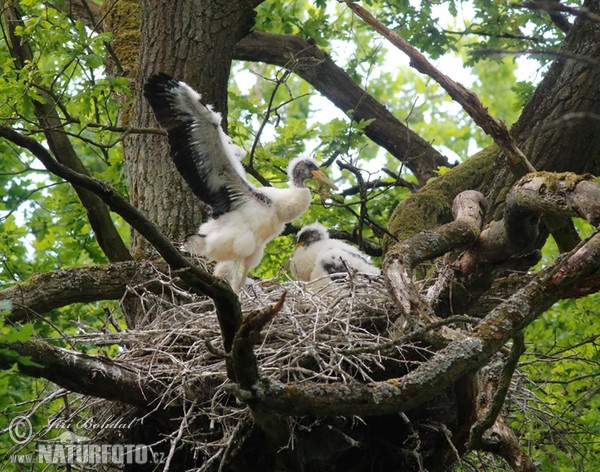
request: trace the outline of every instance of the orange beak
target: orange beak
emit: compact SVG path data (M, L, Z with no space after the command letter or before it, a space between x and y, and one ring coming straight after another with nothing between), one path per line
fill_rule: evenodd
M334 190L338 190L338 187L320 170L313 170L311 172L313 176L314 180L315 180L329 187Z

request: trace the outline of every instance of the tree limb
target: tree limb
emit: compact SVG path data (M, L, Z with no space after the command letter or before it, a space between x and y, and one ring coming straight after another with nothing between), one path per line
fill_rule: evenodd
M315 46L313 42L294 35L283 35L254 31L237 43L234 52L234 57L239 60L264 62L288 68L308 82L345 113L351 114L352 120L374 120L365 129L365 134L376 143L385 148L411 170L421 184L425 184L428 179L434 176L438 166L450 166L447 159L419 136L404 125L382 105L357 84L346 72L335 64L328 55Z
M510 386L511 380L521 355L525 349L523 332L518 332L513 338L513 345L507 359L502 363L493 361L480 371L479 378L480 391L477 402L478 421L471 427L469 439L469 446L474 449L492 452L504 458L516 472L533 472L537 470L529 457L520 446L518 439L513 431L500 413Z
M108 210L102 200L91 192L78 186L73 186L87 213L88 219L100 246L107 258L113 262L131 260L132 257L115 227ZM79 158L67 136L61 132L62 124L52 99L47 93L39 92L47 98L44 103L33 100L34 111L43 129L44 134L50 148L58 160L66 166L82 174L87 174L87 170ZM16 6L6 5L2 13L7 27L7 38L10 44L10 51L15 60L16 67L21 69L29 62L33 62L33 54L26 38L17 36L15 29L19 26L25 27Z
M260 402L256 403L253 399L255 395L255 389L260 383L260 375L256 357L254 351L254 347L261 339L261 330L280 312L287 292L283 292L278 302L272 306L260 311L253 312L247 315L235 336L231 354L231 359L235 376L235 382L239 385L238 394L243 391L250 392L246 401L250 406L255 421L263 430L272 444L279 448L283 448L289 441L290 431L285 418L261 406Z
M103 356L82 354L78 352L61 348L39 340L31 340L26 342L12 343L0 343L1 347L10 349L28 357L38 365L19 365L19 370L30 376L47 379L71 391L102 398L119 401L146 409L159 397L158 393L145 382L145 375L136 369ZM1 368L10 368L10 365L0 365Z
M482 232L476 244L463 255L458 264L463 275L472 274L479 265L506 260L512 256L526 254L532 250L538 236L540 217L546 215L556 218L580 216L595 226L600 223L600 185L589 175L580 176L572 173L558 173L541 172L526 175L514 185L506 199L505 219L493 223Z
M259 372L255 355L254 354L254 346L260 339L260 333L265 326L270 323L281 309L285 300L286 292L283 292L278 302L274 305L263 310L250 313L246 316L234 338L232 353L233 362L235 367L235 379L242 389L251 389L259 380Z
M123 297L128 285L135 284L135 280L146 281L150 280L155 273L156 265L134 261L128 261L119 263L98 266L71 268L40 274L35 274L25 282L0 291L0 299L10 300L13 305L12 312L6 317L11 323L30 319L35 315L43 314L55 309L75 303L86 303L104 300L116 300ZM164 290L164 286L155 287L157 292Z
M344 0L352 11L410 58L410 65L418 71L427 75L432 78L442 86L454 100L460 104L463 108L484 131L493 138L494 142L502 149L513 172L519 176L536 171L519 148L504 124L490 115L480 101L476 94L470 91L444 74L432 65L422 54L396 33L388 28L357 3L349 0Z
M485 431L492 427L501 411L503 405L510 385L510 381L518 364L519 359L525 349L523 333L519 332L513 338L513 345L509 356L503 366L499 375L489 374L491 375L483 375L483 381L484 387L490 390L489 394L483 394L483 400L479 406L480 413L478 421L472 426L469 441L472 448L479 448L482 443L482 437ZM493 371L493 366L488 369Z
M532 1L528 1L518 4L520 3L511 4L511 7L518 8L522 8L536 10L542 10L548 12L549 14L561 12L567 13L574 16L590 20L596 22L600 22L600 15L591 12L589 8L583 7L579 8L562 4L558 1L550 0L536 0ZM556 25L565 32L570 29L571 24L565 19L562 20L567 23L568 27L565 25Z
M386 254L384 262L384 273L392 294L400 304L404 311L406 322L410 324L420 317L427 320L427 309L425 304L412 281L412 272L417 265L424 261L433 259L455 249L467 247L476 241L480 233L484 214L487 204L482 194L475 191L466 191L461 193L454 199L453 208L454 221L428 231L424 231L397 243ZM409 323L409 318L415 320Z

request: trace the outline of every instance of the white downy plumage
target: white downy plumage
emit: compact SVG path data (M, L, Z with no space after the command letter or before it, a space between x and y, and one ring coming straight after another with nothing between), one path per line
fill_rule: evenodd
M308 282L326 276L338 273L345 273L353 271L375 275L380 275L380 270L373 265L369 257L353 246L343 241L330 238L327 229L318 223L302 227L297 236L298 243L290 259L290 268L294 277L299 280Z
M300 216L308 208L311 198L310 192L303 182L308 179L315 179L336 190L335 185L320 171L317 163L312 158L296 157L288 164L289 188L255 187L247 180L241 161L245 152L233 143L221 127L221 115L202 103L201 96L186 84L165 74L157 74L150 77L145 86L144 92L161 126L167 129L170 146L170 154L177 168L197 197L212 208L212 218L201 225L198 234L189 237L185 244L186 250L219 262L215 270L215 275L226 276L236 290L244 285L249 270L260 263L266 244L282 232L285 224Z

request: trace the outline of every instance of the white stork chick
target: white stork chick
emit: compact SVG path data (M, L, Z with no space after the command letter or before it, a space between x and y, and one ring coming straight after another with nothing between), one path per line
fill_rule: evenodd
M355 247L340 240L331 239L326 228L318 223L303 227L297 234L297 245L290 259L290 269L297 280L308 282L326 276L338 273L345 273L352 271L375 275L380 275L380 270L374 266L368 256Z
M310 191L305 185L305 180L314 179L332 188L338 189L323 173L313 159L302 157L295 158L288 164L289 188L255 187L246 179L245 172L240 161L244 154L243 150L233 144L221 127L221 115L202 103L201 96L186 84L162 73L151 76L145 85L144 92L161 126L167 129L170 146L170 154L178 170L197 197L212 208L212 217L200 226L198 234L188 237L184 247L189 251L218 262L215 273L226 276L235 290L244 285L249 270L260 263L267 243L280 234L286 224L300 216L309 206L311 199Z

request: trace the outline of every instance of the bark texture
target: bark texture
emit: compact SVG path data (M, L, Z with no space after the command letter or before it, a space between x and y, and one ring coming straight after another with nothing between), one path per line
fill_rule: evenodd
M131 127L158 128L151 110L142 94L143 84L149 75L158 72L164 72L184 81L201 93L206 103L214 105L215 109L223 114L223 126L227 130L227 86L234 44L249 32L253 24L254 12L251 5L244 1L214 1L159 2L155 0L142 0L141 5L140 44ZM197 200L176 170L169 156L167 139L160 131L155 135L131 135L124 144L131 202L159 226L162 232L174 241L183 241L186 235L196 232L203 217ZM135 232L132 239L132 253L144 256L151 248Z

